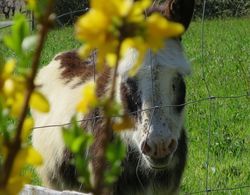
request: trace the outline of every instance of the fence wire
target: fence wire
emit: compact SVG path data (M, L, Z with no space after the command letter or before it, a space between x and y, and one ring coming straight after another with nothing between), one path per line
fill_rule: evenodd
M209 192L208 189L209 191L209 170L210 154L211 136L211 128L212 112L212 108L213 104L210 98L209 100L209 115L208 120L207 135L208 139L207 140L207 145L206 164L206 194L210 193ZM202 79L205 84L208 97L212 97L211 96L210 90L206 79L205 69L204 52L205 47L204 46L204 41L205 37L204 32L205 29L204 24L205 16L206 4L206 0L204 0L203 3L202 19L201 34L201 39L200 37L201 43L201 54L202 60L201 64L202 70Z
M166 107L172 107L187 106L196 104L200 104L202 102L209 102L209 107L208 111L209 113L207 119L208 122L206 131L207 135L206 152L206 172L204 180L205 180L205 188L204 190L188 192L183 193L187 195L200 194L206 194L220 192L231 192L236 190L245 189L250 189L250 185L244 185L235 187L221 188L216 188L214 189L209 187L209 167L211 159L210 149L211 143L211 129L212 115L215 110L214 101L227 100L237 100L241 98L250 98L250 90L243 94L227 96L212 96L206 77L205 64L205 49L206 51L205 44L205 24L204 26L206 6L207 1L203 0L203 6L201 24L200 44L201 54L201 78L205 85L207 97L201 98L197 100L192 100L180 105L158 105L145 109L134 112L128 113L131 114L146 112L151 112L151 117L152 119L156 109L162 109ZM48 128L61 127L69 126L72 124L70 123L58 124L50 124L43 126L37 126L32 129L38 129ZM60 24L60 18L65 16L87 11L87 9L82 9L74 11L65 13L56 17L56 21ZM85 121L94 120L104 118L100 116L94 116L96 117L86 118L87 119L76 121L80 123ZM8 24L8 25L0 27L0 30L12 26L12 24ZM117 115L113 118L120 117L124 117L123 115L117 116ZM28 22L34 22L30 18Z
M205 101L218 100L225 100L234 99L245 98L250 97L250 93L246 93L248 94L244 94L235 96L215 96L207 97L192 101L189 101L183 104L175 105L167 105L155 106L145 109L132 112L127 113L130 115L132 115L137 113L139 114L143 112L151 112L157 109L161 109L167 107L178 107L187 106L193 104L197 104ZM68 123L54 124L50 124L43 126L37 126L33 128L34 130L37 129L50 128L57 127L61 127L70 126L71 124L69 121ZM92 120L101 119L105 118L101 116L94 116L96 117L92 117L81 120L76 121L79 123L80 123ZM121 118L126 116L124 115L114 115L116 116L112 116L112 118Z

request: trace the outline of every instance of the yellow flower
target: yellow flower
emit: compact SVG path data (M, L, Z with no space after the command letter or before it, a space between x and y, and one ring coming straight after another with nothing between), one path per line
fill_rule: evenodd
M15 83L15 89L16 93L18 91L24 93L24 90L25 92L27 86L26 83L26 78L24 76L16 75L14 76L13 77L12 75L11 80L12 78Z
M129 73L130 76L134 76L137 72L139 70L140 66L142 63L146 52L148 47L143 38L139 36L134 38L129 38L125 39L122 43L121 50L121 56L124 57L129 48L133 48L133 49L137 50L138 54L137 59L135 63L130 70Z
M17 175L15 176L13 176L9 178L7 185L4 189L0 189L0 194L5 195L17 195L22 189L26 182L27 183L28 183L28 179L26 177Z
M126 37L121 37L122 33L124 34L124 32L121 32L121 27L126 25L126 23L132 23L136 21L142 21L144 17L144 9L150 5L151 0L144 0L136 2L132 0L109 0L108 2L105 0L91 0L91 10L86 14L79 18L75 26L76 38L86 43L79 51L81 57L85 57L89 54L92 49L98 48L97 70L102 70L102 65L103 67L106 61L112 68L115 63L114 53L118 54L117 53L117 48L119 44L120 39Z
M77 111L79 112L86 113L91 109L97 106L98 100L96 94L96 86L94 82L95 81L90 81L84 85L82 92L82 99L77 106Z
M148 43L149 47L156 50L162 47L165 39L168 38L177 36L184 32L184 28L183 25L179 24L180 23L171 22L162 17L159 13L155 13L153 14L147 18L146 23L147 28L146 41Z
M89 41L87 42L95 45L93 46L97 46L101 44L104 44L107 38L108 27L109 23L107 16L102 12L98 10L90 10L88 13L80 17L76 24L75 28L76 34L76 38L82 41Z
M97 66L97 70L103 70L103 66L107 63L112 67L115 65L119 54L123 57L129 47L137 50L138 54L138 59L135 63L130 72L130 75L134 75L138 70L148 48L150 48L154 51L162 47L165 39L179 35L184 31L184 27L182 25L169 21L158 13L154 13L150 16L146 18L144 12L152 3L152 0L139 0L135 2L132 0L109 0L108 2L105 0L91 0L91 10L86 14L79 18L76 24L76 37L86 44L79 50L80 56L86 57L89 54L91 50L96 48L98 49ZM130 44L126 44L127 40L129 40ZM121 48L117 48L121 44Z
M26 140L30 134L32 130L32 129L34 126L34 121L32 117L27 117L24 122L22 129L21 139L24 140Z
M78 54L82 59L87 58L90 54L93 48L92 49L91 45L87 44L85 44L78 49Z
M11 195L15 195L19 193L22 189L25 183L28 183L30 180L30 175L22 175L21 172L24 166L28 164L37 166L42 164L42 159L39 153L30 146L28 147L22 148L18 153L15 159L7 185L3 188L0 189L0 194Z
M105 0L92 0L91 3L91 7L94 9L104 11L110 18L115 17L123 17L127 15L131 8L133 4L133 0L109 0L108 2Z
M33 148L30 146L25 150L27 150L26 153L26 157L25 161L26 163L31 165L38 166L42 164L43 162L42 156L40 155L38 151L37 151Z
M18 117L20 114L23 107L24 101L24 94L20 92L16 92L13 97L11 97L7 98L7 106L9 106L11 110L11 115L15 117Z
M112 125L112 129L115 131L119 132L123 130L133 129L132 128L134 127L134 123L132 119L127 115L125 116L124 116L120 122L117 122Z
M37 2L36 0L27 0L29 8L33 10L36 8Z
M14 71L16 65L16 61L13 59L9 59L5 64L2 71L1 76L2 79L4 80L11 76Z
M19 175L21 170L24 166L25 165L29 164L30 165L38 166L42 164L43 162L41 155L33 148L31 146L27 146L29 147L22 148L18 153L15 159L11 172L11 176Z
M2 102L4 107L10 110L10 114L15 117L19 116L24 102L24 97L26 86L26 79L22 76L15 75L14 72L16 65L16 60L12 59L9 59L0 70L0 94L4 97Z
M14 91L15 93L15 83L13 79L9 78L5 80L3 86L3 92L6 96L10 96L13 95Z
M140 68L141 64L143 61L145 56L145 52L144 51L140 51L138 52L139 54L137 58L137 61L136 62L133 66L129 71L129 76L133 77L133 75L134 77Z
M50 108L49 103L45 96L39 92L38 91L34 91L31 96L30 103L30 107L37 110L37 111L44 112L49 112Z
M6 68L9 70L4 73L9 73L4 75L6 76L8 75L5 80L2 81L2 85L0 89L0 93L4 96L3 106L9 109L12 116L16 117L20 115L23 105L24 101L24 97L26 88L26 79L22 76L18 76L14 75L14 76L10 74L11 70L11 68Z
M133 6L132 6L130 11L127 17L127 21L135 23L139 23L143 22L145 18L144 13L145 10L151 5L152 1L150 0L142 0L134 2Z
M117 59L117 55L114 53L110 53L106 54L106 60L108 64L110 67L114 67L116 65Z

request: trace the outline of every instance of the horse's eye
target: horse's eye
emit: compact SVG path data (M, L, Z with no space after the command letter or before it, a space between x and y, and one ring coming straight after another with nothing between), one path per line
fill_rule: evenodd
M176 111L178 112L181 112L183 110L185 101L186 89L184 81L181 75L178 75L177 77L173 79L172 90L173 88L174 96L174 100L173 104L175 105L179 105L176 107Z
M131 115L136 115L136 111L140 109L141 107L141 99L137 84L135 80L133 79L128 79L126 82L122 83L121 88L121 96L124 108L125 108L126 112L133 114Z

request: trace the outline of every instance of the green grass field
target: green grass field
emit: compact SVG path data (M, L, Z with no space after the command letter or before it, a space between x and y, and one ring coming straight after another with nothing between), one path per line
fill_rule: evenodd
M238 189L211 192L210 194L240 194L245 195L250 194L250 188L238 188L239 187L250 186L250 96L231 99L220 98L186 105L186 123L189 139L189 154L187 167L183 179L182 190L182 194L206 190L206 185L210 190L236 188ZM187 102L201 99L209 96L229 97L250 94L250 32L249 19L229 19L225 20L214 20L205 22L204 41L204 55L202 55L201 46L201 22L197 21L192 23L189 30L183 38L183 43L185 47L187 55L192 64L192 75L186 78L187 86ZM58 30L54 30L50 33L42 55L41 65L47 64L57 52L73 49L79 47L79 43L74 40L72 27ZM13 55L10 51L3 47L2 43L0 43L0 51L7 55ZM207 162L208 151L209 149L209 161ZM210 138L208 142L208 135Z
M250 98L248 97L233 99L217 99L210 101L206 101L191 105L186 106L186 125L189 133L189 159L182 186L183 191L188 192L198 191L206 189L207 159L207 152L209 148L208 177L208 189L231 188L250 185ZM187 101L197 100L204 97L213 96L232 96L245 95L250 93L250 39L249 35L250 31L249 20L245 19L233 19L229 20L206 21L205 25L204 38L204 58L202 58L201 45L201 22L192 23L188 32L184 38L184 43L188 57L192 60L193 73L187 80L188 91ZM246 188L232 191L224 191L214 192L214 194L250 194L250 188ZM208 148L208 131L210 131L210 145ZM205 89L207 84L209 92Z

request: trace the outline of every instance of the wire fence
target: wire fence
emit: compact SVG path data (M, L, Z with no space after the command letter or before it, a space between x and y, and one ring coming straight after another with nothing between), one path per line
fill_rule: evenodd
M212 124L213 114L215 111L214 101L222 101L225 103L226 100L234 101L235 100L239 101L244 98L250 98L250 93L249 88L242 94L237 95L219 96L213 96L208 83L207 79L205 66L206 62L205 55L206 47L205 42L206 38L205 33L205 27L204 23L206 16L205 17L206 4L207 0L203 0L203 6L201 24L200 44L201 60L201 64L202 68L201 78L205 86L206 93L206 97L201 98L196 100L189 101L183 104L179 105L158 105L147 109L136 111L138 113L145 112L149 112L153 113L157 109L162 109L165 107L170 107L187 106L199 104L202 102L208 102L208 111L207 109L208 114L206 119L207 123L206 132L207 134L205 168L206 169L205 178L203 178L205 181L205 189L198 191L184 192L188 195L195 194L206 194L213 193L218 194L216 193L222 192L231 194L235 193L236 194L241 194L236 191L241 190L246 190L242 193L247 192L250 194L250 183L246 185L239 185L235 187L212 188L209 183L210 173L210 167L211 159L212 155L210 149L211 148ZM77 13L83 13L87 11L87 9L78 10L66 13L56 17L57 22L60 26L64 25L60 22L60 18L69 15L73 15ZM35 129L49 128L58 127L63 127L68 126L71 124L67 122L63 124L49 124L45 126L39 126L33 128ZM100 116L96 116L98 117L93 117L77 121L80 123L84 121L93 120L101 118ZM0 29L7 28L13 24L8 24L8 25L0 27ZM30 17L29 22L34 22L34 20ZM123 117L122 115L120 116L113 116L116 117ZM135 112L129 113L134 114Z
M65 13L57 16L55 18L55 24L61 27L65 26L64 21L63 23L60 19L64 17L66 17L75 18L75 14L83 14L88 11L88 8L84 8L86 9L81 9L68 12ZM25 11L21 13L25 13L27 18L27 22L30 23L30 29L33 31L35 28L35 21L34 17L32 13L26 10L27 11ZM11 20L0 20L0 30L2 29L11 27L13 24L13 22ZM0 18L1 19L1 16Z
M202 98L198 100L190 101L183 104L173 105L168 105L154 106L149 108L136 111L127 113L130 115L139 114L140 114L143 112L151 112L154 110L158 109L162 109L166 107L180 107L189 105L193 104L197 104L202 102L205 101L217 100L222 99L220 100L232 99L236 99L250 97L250 94L248 93L246 94L244 94L236 96L214 96ZM69 123L57 124L49 124L45 126L37 126L32 129L41 129L45 128L62 127L69 126L71 125L70 121ZM87 118L80 120L79 120L76 122L81 123L87 121L99 119L103 119L105 117L100 116L96 116L94 117ZM125 115L114 115L116 116L112 116L112 118L121 118L127 116Z

